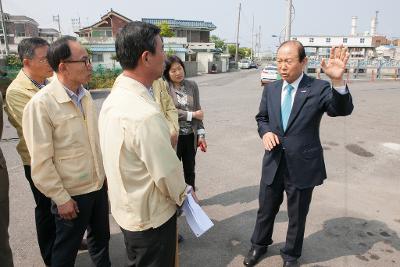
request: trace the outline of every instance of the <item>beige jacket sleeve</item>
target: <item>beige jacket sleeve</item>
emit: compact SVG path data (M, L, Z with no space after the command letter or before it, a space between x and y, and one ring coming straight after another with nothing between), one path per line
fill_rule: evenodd
M171 133L176 132L177 134L179 130L178 117L178 112L174 104L172 97L169 95L168 90L168 83L161 79L154 81L152 86L155 97L156 102L159 103L162 112L167 120L169 128Z
M175 153L170 144L170 137L168 136L165 122L160 114L154 114L141 123L137 130L135 140L133 146L135 147L139 157L144 163L150 175L161 192L180 206L183 202L186 196L186 186L182 172L181 165Z
M6 104L9 116L12 116L12 120L16 123L15 127L22 127L22 120L23 112L24 108L31 98L29 95L23 93L16 90L8 90L6 94Z
M33 98L25 107L22 120L23 134L26 141L29 152L31 156L31 169L32 179L36 187L45 195L53 200L58 205L64 204L72 198L70 196L63 186L62 181L53 163L54 154L52 126L48 112L44 104L38 99Z

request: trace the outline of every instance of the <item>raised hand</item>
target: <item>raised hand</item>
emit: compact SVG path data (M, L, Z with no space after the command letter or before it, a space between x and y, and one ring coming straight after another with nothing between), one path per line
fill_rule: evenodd
M343 47L343 45L337 46L339 47L334 46L331 48L330 55L328 62L327 63L325 59L322 59L321 64L321 66L325 74L331 79L333 83L343 83L343 75L345 71L347 62L349 58L350 54L348 52L347 47Z

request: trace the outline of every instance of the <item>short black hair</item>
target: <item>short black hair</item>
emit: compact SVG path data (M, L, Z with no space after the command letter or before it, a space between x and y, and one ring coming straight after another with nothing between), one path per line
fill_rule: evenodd
M280 48L288 44L293 44L297 46L298 52L299 61L302 62L306 57L305 49L301 42L300 42L296 40L289 40L284 42L279 46L278 50L278 52Z
M39 47L45 46L49 46L49 43L45 40L39 37L32 37L30 38L26 38L21 41L18 46L18 54L21 61L22 63L23 59L32 59L35 55L35 49Z
M142 54L146 51L148 51L153 54L156 52L156 37L160 32L160 28L155 25L143 22L138 21L134 21L127 24L120 30L116 37L115 46L117 59L123 69L135 69Z
M183 69L185 74L186 74L185 67L183 62L178 56L174 55L172 55L167 58L165 62L165 67L163 75L168 82L171 82L171 78L170 77L169 72L173 63L177 63L181 65Z
M64 60L68 59L71 55L71 51L68 43L71 41L76 41L78 40L74 37L70 36L63 36L51 44L48 51L47 58L49 64L53 70L54 72L58 72L59 64Z

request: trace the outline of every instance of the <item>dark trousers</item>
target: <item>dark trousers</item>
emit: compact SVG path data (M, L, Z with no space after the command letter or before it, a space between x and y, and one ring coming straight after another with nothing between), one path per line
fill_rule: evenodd
M153 228L143 231L129 231L121 228L124 238L127 254L125 265L127 267L173 267L175 264L176 242L176 222L176 215L174 215L165 223L157 228Z
M0 265L6 267L13 267L13 260L12 253L9 242L9 236L8 232L9 222L9 179L5 161L4 162L3 156L0 149Z
M24 165L25 176L29 183L33 194L36 205L35 210L35 218L37 237L41 255L45 264L51 266L52 251L55 238L56 229L55 224L55 220L54 216L51 212L51 199L47 197L38 190L35 186L32 180L31 173L31 167L28 165Z
M177 148L177 155L180 161L182 161L184 173L185 183L193 187L193 190L195 190L195 161L196 151L194 145L194 133L187 135L179 135L178 139Z
M259 198L259 209L257 215L255 228L250 242L256 247L265 247L273 243L272 237L275 218L283 201L283 193L285 190L287 197L287 204L289 221L285 247L281 249L281 256L286 261L291 261L295 260L301 256L306 220L312 196L313 187L301 190L292 185L288 173L286 162L283 155L275 177L273 183L270 185L265 184L261 178Z
M79 210L78 217L72 220L65 220L58 215L56 203L52 202L52 212L55 216L56 232L56 237L53 248L52 255L52 267L70 267L74 266L75 260L84 234L87 229L87 236L88 250L92 260L96 266L100 267L107 266L111 266L109 255L109 243L110 235L108 209L108 201L107 192L104 185L100 190L86 194L71 197L77 202Z

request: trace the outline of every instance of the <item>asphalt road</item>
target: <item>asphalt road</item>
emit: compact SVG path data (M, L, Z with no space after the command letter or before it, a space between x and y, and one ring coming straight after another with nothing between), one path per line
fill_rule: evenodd
M352 115L346 118L334 118L324 117L321 128L321 134L327 166L328 178L324 184L315 188L307 223L302 257L300 261L303 266L375 266L400 266L400 177L399 173L400 159L400 81L381 81L377 82L353 82L349 84L354 99L355 109ZM186 240L180 245L180 266L242 266L243 257L248 252L258 206L257 198L263 148L257 133L254 117L257 111L262 90L259 84L259 72L255 70L244 70L240 72L200 76L193 78L199 85L202 106L205 112L205 124L209 149L206 153L199 152L196 165L197 175L198 195L205 210L216 225L202 237L196 238L191 232L183 218L179 218L179 228ZM10 237L16 266L43 266L38 249L34 224L34 202L15 147L17 142L15 131L7 122L1 143L10 174L10 206L11 214ZM285 240L288 220L285 203L277 216L273 238L274 243L258 266L282 266L279 250ZM112 236L110 243L111 260L114 266L123 266L124 248L121 232L110 215ZM91 266L88 252L78 254L76 266ZM93 95L99 107L107 94L99 92Z

